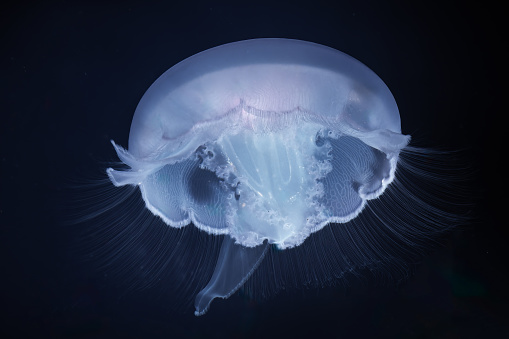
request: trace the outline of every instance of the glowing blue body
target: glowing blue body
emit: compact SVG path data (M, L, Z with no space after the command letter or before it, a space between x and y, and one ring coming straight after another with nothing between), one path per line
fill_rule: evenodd
M303 41L282 39L255 39L220 46L195 55L170 68L150 87L138 105L131 127L128 151L114 144L120 159L132 168L128 171L107 170L109 177L116 186L128 184L138 185L148 209L172 227L182 227L191 223L210 234L227 234L213 275L209 283L198 295L195 303L197 315L205 313L214 297L228 297L246 281L262 260L270 243L284 249L301 245L310 234L330 223L345 223L356 217L364 208L366 201L379 197L393 180L400 151L409 143L409 137L401 134L399 112L393 96L380 78L360 62L340 52L327 47Z

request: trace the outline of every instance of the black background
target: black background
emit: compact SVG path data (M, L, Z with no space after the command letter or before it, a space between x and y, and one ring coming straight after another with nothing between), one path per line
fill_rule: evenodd
M508 40L501 32L500 10L487 3L456 6L450 3L361 1L268 3L253 2L221 4L217 2L171 3L57 1L2 5L0 26L1 86L0 268L2 337L50 337L104 338L121 337L200 337L325 336L330 337L495 338L508 336L506 236L507 220L503 219L502 195L505 185L503 130L507 107L501 105L505 89L501 50ZM76 232L63 221L64 200L71 199L69 185L76 177L100 175L107 162L117 160L108 140L113 139L126 147L131 118L140 98L153 81L172 65L204 49L234 41L265 37L284 37L311 41L338 49L362 61L384 80L399 103L403 133L416 135L421 145L464 150L466 161L474 171L468 185L472 196L471 221L444 240L444 246L426 258L407 282L397 287L381 287L373 284L282 294L263 302L249 301L238 294L225 301L216 301L207 316L196 318L191 313L173 314L167 308L171 300L146 301L152 290L128 293L115 288L115 281L94 270L68 248Z

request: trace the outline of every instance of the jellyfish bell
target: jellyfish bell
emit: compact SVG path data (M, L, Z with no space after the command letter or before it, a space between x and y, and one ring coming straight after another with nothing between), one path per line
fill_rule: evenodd
M257 39L228 44L208 50L187 59L168 70L151 86L138 105L131 128L128 152L116 146L118 154L131 168L130 172L107 171L114 184L139 184L148 207L171 226L178 227L191 223L211 233L228 233L240 244L250 247L258 245L265 239L283 248L300 244L308 233L332 221L346 221L356 215L362 204L358 204L353 210L321 211L311 196L325 193L317 185L332 169L330 165L331 141L348 136L358 139L364 144L387 155L388 165L378 181L358 185L372 185L364 196L376 197L392 179L399 151L408 143L408 137L401 135L399 115L394 98L379 77L358 61L336 50L308 42L282 39ZM220 184L210 196L209 204L221 199L223 217L219 219L193 211L187 200L196 200L189 190L180 196L166 197L177 201L164 201L148 187L147 177L155 175L162 167L185 163L190 160L203 170L213 172ZM317 139L326 140L326 145L317 145ZM168 203L180 211L168 210ZM198 194L204 199L204 186ZM168 175L167 181L175 181Z
M410 137L401 133L399 112L394 98L385 84L374 72L357 60L339 51L314 43L285 39L254 39L219 46L194 55L169 69L148 89L138 105L131 126L128 151L112 142L121 161L130 167L126 172L108 168L108 175L114 186L135 185L139 187L147 208L171 227L179 228L191 224L210 234L225 235L214 272L209 282L195 298L196 315L204 314L215 297L227 298L245 283L262 261L270 245L289 250L301 246L310 235L333 223L345 223L357 217L368 201L379 197L394 180L400 152L408 144Z

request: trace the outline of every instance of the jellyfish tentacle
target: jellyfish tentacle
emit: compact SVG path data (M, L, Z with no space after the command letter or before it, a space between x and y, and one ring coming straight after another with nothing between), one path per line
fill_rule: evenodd
M240 288L251 275L261 262L265 256L269 245L267 241L260 245L255 247L245 247L236 243L230 236L225 236L216 265L214 272L209 282L198 294L195 299L195 315L198 316L205 314L208 310L213 299L220 297L220 298L227 299Z

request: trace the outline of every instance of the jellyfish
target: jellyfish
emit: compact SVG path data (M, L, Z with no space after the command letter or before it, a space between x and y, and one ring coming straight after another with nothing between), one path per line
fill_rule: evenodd
M357 218L370 202L378 200L395 179L400 153L409 144L410 136L402 134L399 111L395 99L383 81L364 64L342 52L316 43L288 39L272 38L241 41L212 48L190 57L170 68L151 85L138 104L132 121L127 150L111 141L120 160L128 166L127 170L106 169L109 178L115 186L131 185L138 187L147 209L171 228L196 227L207 234L224 237L213 273L208 282L195 297L195 315L205 314L214 298L227 298L237 291L255 272L272 248L282 251L292 251L306 246L307 239L325 228L335 229ZM364 234L365 247L356 253L362 257L369 257L372 245L377 243L376 235ZM188 249L199 253L200 248Z

